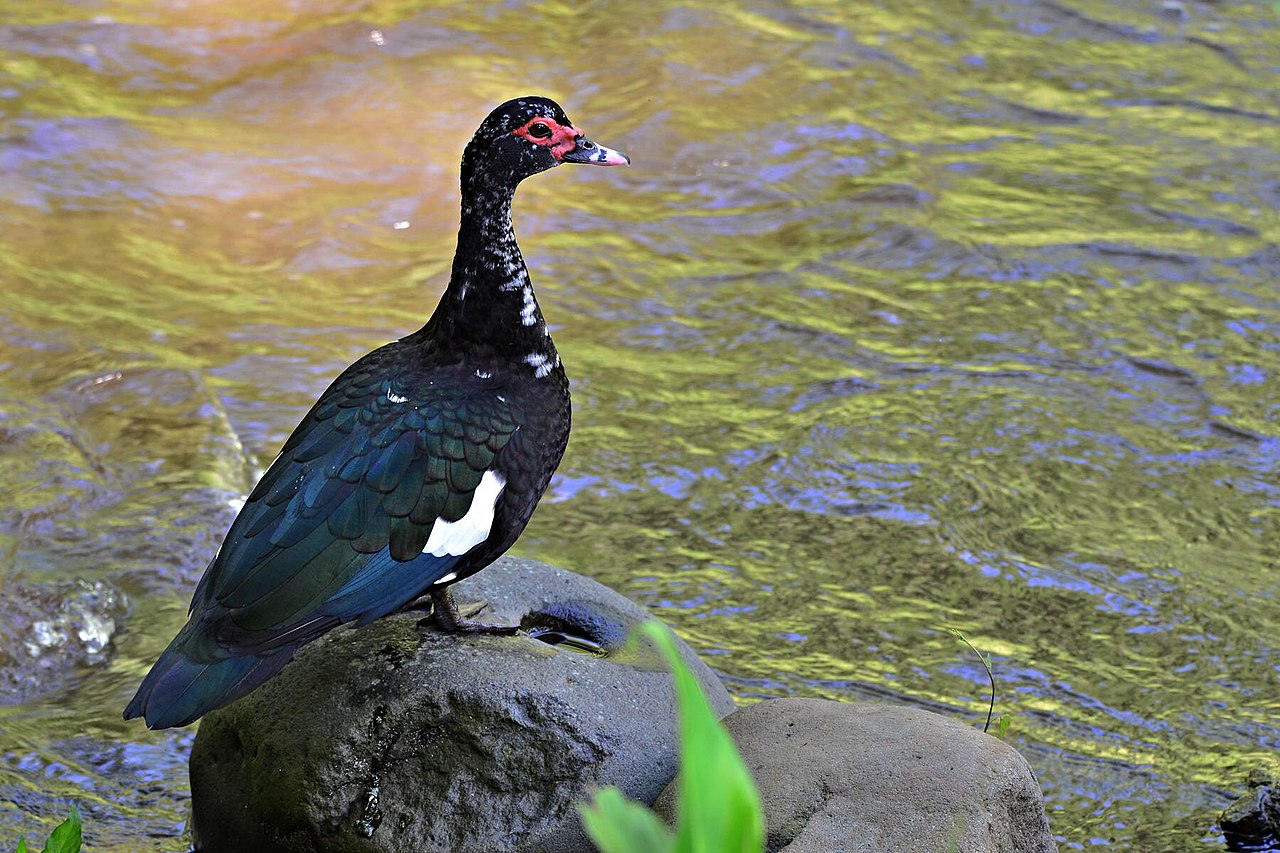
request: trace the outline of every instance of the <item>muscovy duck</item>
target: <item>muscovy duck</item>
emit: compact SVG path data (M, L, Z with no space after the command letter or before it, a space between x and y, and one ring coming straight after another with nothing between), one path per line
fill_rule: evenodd
M629 157L589 141L553 100L531 96L505 102L488 115L464 151L461 169L461 223L450 282L433 315L419 331L367 354L344 371L319 398L256 485L195 590L188 621L151 669L124 713L156 729L184 725L247 694L280 671L302 645L347 622L359 625L430 600L436 626L447 631L513 633L515 629L475 624L460 618L447 587L483 568L510 548L527 524L565 450L570 426L569 385L531 285L511 224L510 207L519 181L563 163L611 166L630 163Z

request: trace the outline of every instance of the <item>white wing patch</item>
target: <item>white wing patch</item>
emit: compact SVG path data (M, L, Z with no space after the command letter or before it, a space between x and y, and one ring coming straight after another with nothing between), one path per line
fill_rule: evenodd
M463 517L452 522L437 518L423 551L437 557L452 556L461 556L488 538L494 521L496 503L505 486L505 478L499 473L491 469L485 472L473 495L471 506Z

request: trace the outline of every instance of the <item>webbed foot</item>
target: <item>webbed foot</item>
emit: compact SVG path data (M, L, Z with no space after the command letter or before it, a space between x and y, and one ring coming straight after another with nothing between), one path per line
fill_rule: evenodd
M445 633L478 634L487 634L507 636L515 635L519 629L515 626L488 625L471 621L467 617L475 616L488 607L487 602L480 602L471 606L464 617L453 600L449 588L434 590L429 593L433 607L431 616L419 622L419 625L430 624L438 630Z

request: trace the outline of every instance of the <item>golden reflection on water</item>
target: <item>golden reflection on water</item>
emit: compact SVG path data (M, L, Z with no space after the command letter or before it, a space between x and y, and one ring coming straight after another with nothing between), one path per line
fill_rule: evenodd
M421 325L447 277L456 225L458 154L492 104L534 90L557 98L593 137L633 155L633 169L543 176L520 190L515 219L542 302L575 385L575 432L559 478L517 550L593 575L655 609L717 665L741 701L788 694L909 701L978 721L985 710L986 674L945 628L956 625L993 657L1014 742L1037 768L1063 845L1165 850L1221 846L1210 827L1227 794L1277 742L1277 374L1280 366L1277 24L1263 7L1080 2L863 4L407 3L8 4L0 18L0 593L11 604L76 577L109 582L131 598L105 663L55 656L40 698L0 707L2 819L12 834L55 821L67 799L81 802L94 850L175 850L185 812L187 733L146 733L119 720L118 708L181 619L187 597L244 491L316 394L356 355ZM30 621L15 619L2 636L0 661L23 672Z

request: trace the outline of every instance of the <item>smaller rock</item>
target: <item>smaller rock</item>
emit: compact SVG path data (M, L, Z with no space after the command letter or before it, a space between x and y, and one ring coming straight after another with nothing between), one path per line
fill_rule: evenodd
M1228 806L1219 817L1219 825L1227 842L1228 849L1242 851L1275 850L1280 849L1280 789L1277 785L1277 774L1269 768L1258 767L1249 772L1246 783L1249 789L1246 794Z
M845 703L812 699L777 699L739 710L723 720L760 790L765 813L768 851L792 853L888 853L892 851L953 851L969 853L1046 853L1058 850L1050 832L1038 783L1026 761L1007 744L951 719L915 708L871 703ZM668 821L675 822L675 782L659 796L654 809Z

